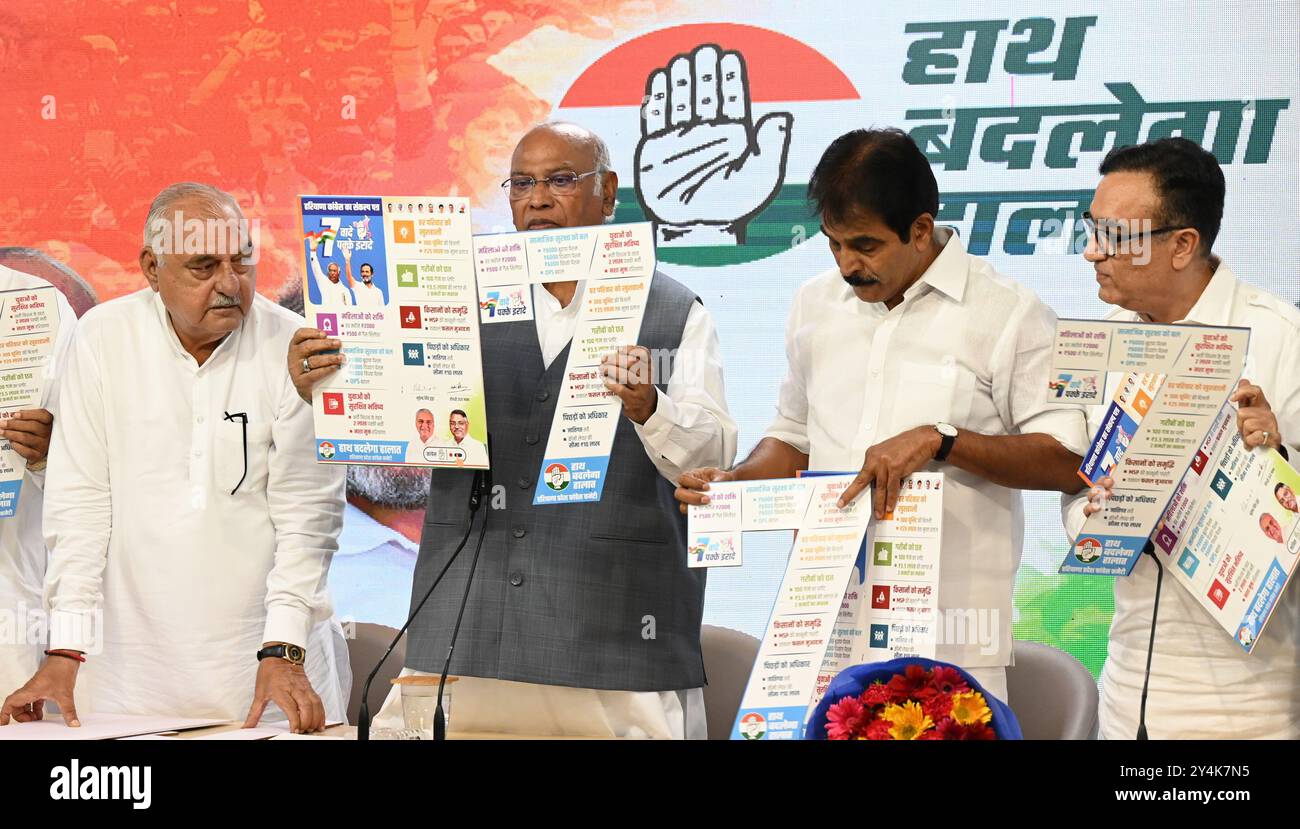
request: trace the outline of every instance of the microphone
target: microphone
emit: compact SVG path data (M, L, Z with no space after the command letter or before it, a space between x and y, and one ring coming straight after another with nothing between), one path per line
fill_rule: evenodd
M470 567L461 603L440 677L434 715L433 736L435 741L446 740L446 719L443 704L444 689L449 672L455 645L468 602L477 565L485 538L486 530L491 510L485 512L480 527L475 552ZM487 436L487 448L489 460L489 469L480 471L475 478L477 497L471 495L471 510L476 510L483 499L489 496L492 488L491 468L492 464L492 440L490 432Z
M357 741L368 741L371 721L369 706L369 694L373 681L384 664L429 599L465 546L472 531L475 513L491 489L491 478L489 470L475 470L468 505L469 519L464 535L424 595L409 616L369 675L363 687L361 703L358 714ZM441 705L442 689L440 684L438 701ZM480 531L479 548L482 544L482 535ZM435 733L438 726L435 720Z

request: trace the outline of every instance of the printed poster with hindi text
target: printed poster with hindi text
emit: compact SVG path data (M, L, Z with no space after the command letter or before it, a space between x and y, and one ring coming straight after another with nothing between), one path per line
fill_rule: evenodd
M312 391L318 461L329 463L403 465L439 468L488 468L487 430L470 216L467 199L458 197L303 196L301 201L305 316L308 324L341 341L346 364Z
M651 223L641 222L475 236L475 258L480 290L479 305L482 325L505 324L533 319L531 286L553 282L582 281L578 315L560 392L534 494L535 506L600 501L622 406L621 400L604 386L601 357L623 346L636 345L657 260Z
M60 313L56 297L57 288L47 286L4 291L0 292L0 419L6 419L21 410L40 408L47 385L47 366L56 343L60 324ZM0 519L13 517L16 513L27 463L25 459L12 448L9 441L0 439Z

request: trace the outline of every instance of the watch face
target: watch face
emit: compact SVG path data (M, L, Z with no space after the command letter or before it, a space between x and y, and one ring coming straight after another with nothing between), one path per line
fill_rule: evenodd
M935 426L936 430L942 435L955 438L958 433L957 429L952 425L945 423L937 423Z
M285 647L285 659L296 664L302 664L305 660L305 653L303 649L297 646L291 645Z

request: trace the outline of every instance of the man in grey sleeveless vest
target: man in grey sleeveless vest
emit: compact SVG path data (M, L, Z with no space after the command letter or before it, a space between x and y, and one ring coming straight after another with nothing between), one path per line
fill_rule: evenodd
M606 385L624 401L601 502L534 507L532 496L561 386L584 285L577 282L533 286L535 320L493 324L481 328L494 495L488 529L450 668L458 678L451 727L457 730L605 736L703 737L701 630L705 572L687 568L684 519L675 506L672 481L686 469L733 461L737 427L727 412L717 338L711 319L694 293L662 273L655 273L637 346L606 356ZM613 213L617 183L603 140L577 125L552 123L533 128L518 143L506 183L516 228L526 230L599 224ZM433 473L412 597L419 602L465 532L472 472L438 470ZM411 626L405 673L440 673L473 558L466 549ZM334 369L337 359L304 341L288 360L301 391ZM393 693L374 723L379 727L400 716L400 699ZM314 370L300 373L304 355Z

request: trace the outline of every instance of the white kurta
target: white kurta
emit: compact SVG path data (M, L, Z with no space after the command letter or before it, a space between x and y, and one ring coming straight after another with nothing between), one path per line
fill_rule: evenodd
M45 587L52 614L51 647L85 650L90 655L78 679L78 710L243 718L250 706L257 667L255 656L263 641L283 641L308 647L308 675L333 720L344 716L350 673L337 622L332 625L325 579L341 525L345 470L315 463L311 409L296 394L284 365L288 342L302 318L257 295L242 326L226 338L201 367L181 346L158 294L147 289L96 307L85 315L70 346L49 464L43 528L51 559ZM224 419L225 412L247 414L247 467L241 423Z
M381 307L385 305L385 299L382 290L372 283L368 284L359 279L352 284L356 297L356 306L361 307Z
M940 255L893 309L859 300L835 268L801 286L792 306L786 332L788 372L779 392L778 415L767 434L809 455L811 470L857 472L869 447L912 428L942 422L985 435L1044 433L1078 454L1086 447L1085 416L1080 407L1049 404L1044 390L1052 355L1055 315L1028 287L998 274L989 264L966 253L957 235L952 233ZM1023 506L1020 491L1002 487L951 465L932 463L925 468L946 475L938 601L944 620L936 657L972 671L994 693L1004 688L1004 667L1011 663L1013 583L1022 552Z
M583 736L637 737L702 739L707 735L702 688L660 692L611 691L542 685L481 678L462 678L457 684L451 726L454 730ZM720 346L710 314L697 302L688 313L676 359L664 391L658 391L657 409L644 425L633 425L649 457L663 476L672 482L686 469L707 466L729 467L734 459L738 430L727 409ZM573 300L564 308L545 287L533 285L535 323L544 363L548 368L573 338L585 283L580 282ZM402 728L400 695L394 687L375 720L375 728ZM402 674L422 673L405 668Z
M488 456L487 447L481 442L468 435L458 443L453 440L451 445L466 452L465 463L468 465L479 465L488 463Z
M314 282L321 296L321 304L325 306L352 306L353 302L351 293L341 278L336 282L331 281L322 270L316 250L312 249L309 255L310 267Z
M1166 578L1162 586L1147 706L1147 729L1151 739L1300 738L1300 588L1289 584L1252 654L1246 654L1184 587ZM1227 266L1220 263L1213 277L1182 323L1250 327L1252 331L1244 377L1262 388L1276 416L1292 465L1300 469L1300 311L1282 299L1240 281ZM1143 555L1129 576L1114 579L1115 608L1101 685L1100 732L1105 739L1133 739L1136 734L1156 586L1156 564ZM1066 501L1065 522L1071 538L1076 537L1084 521L1087 492ZM1138 314L1117 308L1106 319L1138 321ZM1104 407L1097 405L1089 419L1093 434L1099 426ZM1112 375L1108 384L1108 398L1120 375Z
M45 642L28 638L29 631L39 632L43 605L42 589L47 557L41 530L41 519L45 470L43 466L39 471L28 469L24 476L15 516L0 520L0 613L7 614L8 624L0 625L4 632L0 634L0 695L6 695L24 684L38 668ZM73 310L62 294L56 292L60 324L53 351L46 368L46 391L41 406L53 412L57 410L57 380L77 321ZM49 287L49 283L32 275L0 266L0 291L42 287Z

